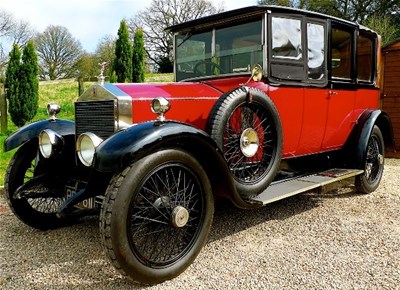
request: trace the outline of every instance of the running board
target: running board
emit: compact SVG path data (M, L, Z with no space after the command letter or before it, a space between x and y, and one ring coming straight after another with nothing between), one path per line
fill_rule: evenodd
M317 189L319 193L324 193L350 184L354 184L355 178L356 176L364 173L364 170L354 169L345 169L336 168L314 174L277 182L272 184L264 191L260 194L249 199L248 202L266 205L275 201L301 193Z

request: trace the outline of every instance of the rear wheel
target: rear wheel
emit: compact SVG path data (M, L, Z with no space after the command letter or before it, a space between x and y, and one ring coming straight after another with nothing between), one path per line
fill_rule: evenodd
M210 182L201 165L188 153L176 150L165 150L150 155L136 162L127 168L121 173L114 176L107 190L101 211L100 222L100 230L104 249L109 259L120 272L139 282L151 284L158 283L175 277L185 270L197 256L206 241L211 225L214 208Z
M364 193L370 193L376 190L380 183L381 179L383 175L384 165L384 142L382 134L380 130L377 126L374 126L373 130L369 139L367 147L366 154L364 170L364 174L356 177L355 183L357 191Z
M245 87L241 87L220 98L214 107L212 111L207 130L211 136L222 150L225 158L234 177L237 189L241 195L245 196L256 195L262 192L272 181L278 171L282 152L282 129L278 113L272 101L261 91L257 89Z

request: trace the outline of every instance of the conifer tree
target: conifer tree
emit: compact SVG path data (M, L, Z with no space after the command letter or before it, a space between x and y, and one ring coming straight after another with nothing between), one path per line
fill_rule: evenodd
M19 72L21 64L21 53L17 44L14 44L12 49L9 54L9 62L6 70L5 81L5 88L7 89L6 94L7 99L9 100L18 93L18 80Z
M115 83L117 82L117 78L116 73L113 69L112 73L109 78L109 82L111 83Z
M39 71L38 59L32 39L23 49L21 71L20 75L19 90L19 95L20 99L24 101L24 116L23 120L27 122L33 119L37 112L38 105L39 83L38 77Z
M144 43L143 30L139 28L135 31L133 48L132 63L132 82L136 82L139 83L144 82L145 76L145 56L146 52L145 50Z
M21 54L19 50L18 45L14 45L13 49L10 53L10 61L8 66L6 75L7 91L7 96L9 100L9 112L13 123L19 127L23 126L27 122L33 119L36 114L38 105L38 62L36 53L34 48L33 41L29 41L23 50L22 59L21 63Z
M129 34L126 22L125 20L122 20L118 31L118 38L116 42L115 53L115 57L113 65L113 69L116 73L117 77L117 82L127 82L131 81L132 77L132 45L129 39Z

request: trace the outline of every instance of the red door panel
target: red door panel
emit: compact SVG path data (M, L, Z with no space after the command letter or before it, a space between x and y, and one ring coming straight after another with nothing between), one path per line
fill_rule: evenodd
M299 145L296 155L306 155L314 153L321 151L321 145L324 137L325 131L326 119L327 121L328 103L329 99L328 98L326 89L314 88L305 88L304 105L304 112L303 123Z
M269 87L269 92L267 93L273 101L279 112L281 120L283 133L283 158L294 156L298 146L303 120L303 112L304 92L304 88L282 87Z
M343 146L355 124L354 108L355 104L355 91L345 90L330 90L327 95L329 100L328 112L328 116L326 124L326 128L322 146L323 150L331 150L340 148Z

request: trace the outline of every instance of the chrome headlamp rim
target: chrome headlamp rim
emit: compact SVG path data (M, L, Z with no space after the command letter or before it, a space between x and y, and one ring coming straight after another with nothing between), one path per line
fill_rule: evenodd
M82 163L84 165L88 167L89 167L93 164L94 156L96 149L103 141L103 139L102 139L93 133L89 132L85 132L80 135L77 140L76 145L77 154L79 159Z
M64 138L54 131L50 129L45 129L40 132L39 137L39 150L42 156L47 159L52 157L58 154L62 149L64 144Z

